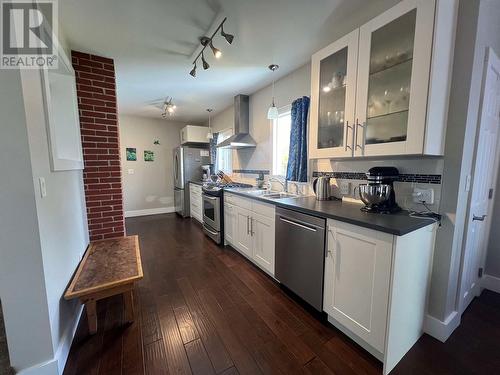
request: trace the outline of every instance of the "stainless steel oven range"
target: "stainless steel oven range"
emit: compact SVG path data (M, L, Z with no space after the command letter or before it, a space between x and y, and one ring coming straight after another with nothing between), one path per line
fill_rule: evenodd
M202 201L203 223L203 229L206 235L219 245L223 243L224 237L224 228L223 199L223 191L224 187L251 187L251 185L234 183L230 184L214 183L205 183L202 188Z

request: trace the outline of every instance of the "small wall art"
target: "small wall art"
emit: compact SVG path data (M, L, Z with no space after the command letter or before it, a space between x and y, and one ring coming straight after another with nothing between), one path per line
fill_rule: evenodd
M129 161L137 161L137 157L136 148L126 148L126 160Z
M154 153L153 151L145 150L144 153L144 161L149 162L155 161L154 160Z

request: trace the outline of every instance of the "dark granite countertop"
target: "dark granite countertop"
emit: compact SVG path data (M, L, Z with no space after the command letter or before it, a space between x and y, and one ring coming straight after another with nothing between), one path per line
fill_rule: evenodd
M262 201L280 207L297 211L324 218L329 218L399 236L401 236L434 223L432 219L410 217L408 211L402 211L396 214L380 214L363 212L360 209L363 205L353 203L334 200L326 201L319 201L313 196L272 200L263 198L246 193L244 189L225 189L225 191L245 197Z

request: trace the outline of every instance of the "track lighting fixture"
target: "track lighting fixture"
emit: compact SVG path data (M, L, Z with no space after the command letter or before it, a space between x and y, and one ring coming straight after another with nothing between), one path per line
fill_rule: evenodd
M218 59L222 56L222 52L213 45L213 44L211 40L209 44L215 57Z
M272 88L272 103L268 111L267 117L269 120L273 120L278 118L279 114L278 110L275 104L274 90L275 86L275 79L273 75ZM279 65L273 64L272 64L267 67L274 73L279 67Z
M220 30L221 36L224 37L228 44L232 44L234 39L234 35L226 33L223 28L223 26L227 18L224 18L211 36L211 37L204 36L200 38L200 42L203 47L195 58L193 62L194 66L189 74L193 77L196 77L196 72L197 62L201 55L202 65L204 70L207 70L210 66L205 59L204 54L205 49L209 46L213 53L216 59L222 58L222 51L215 47L213 43L213 39Z
M166 117L171 116L175 113L176 107L176 105L172 103L173 98L171 97L167 97L164 102L163 109L162 118L168 118Z
M190 72L189 74L193 77L196 77L196 71L197 65L196 67L196 63L195 61L194 66Z
M203 52L201 56L202 61L202 65L204 70L207 70L210 66L207 62L204 57L204 56Z
M223 36L226 40L228 44L232 44L233 38L234 40L234 35L230 34L224 32L223 25L221 25L221 36Z

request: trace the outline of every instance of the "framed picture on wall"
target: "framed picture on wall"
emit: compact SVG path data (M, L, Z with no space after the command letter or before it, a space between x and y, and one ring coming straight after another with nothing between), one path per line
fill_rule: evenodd
M137 161L137 157L136 148L128 148L127 146L126 151L126 160L129 161Z
M145 150L144 153L144 161L149 162L155 161L154 160L154 153L153 151Z

